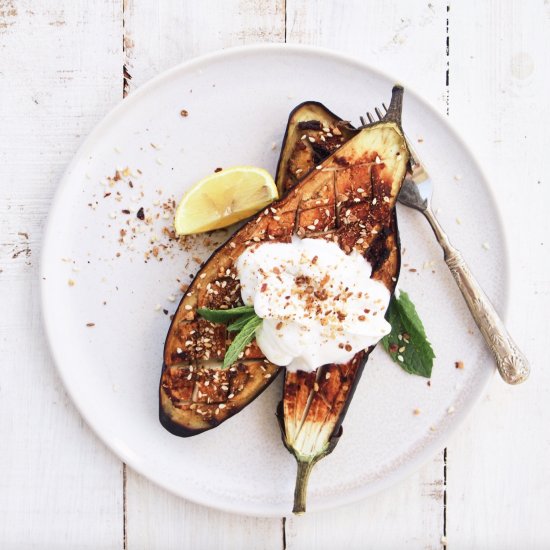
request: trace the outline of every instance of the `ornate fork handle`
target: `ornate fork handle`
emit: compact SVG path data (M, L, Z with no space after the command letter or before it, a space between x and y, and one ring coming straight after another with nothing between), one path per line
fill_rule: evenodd
M424 212L444 252L444 259L465 299L470 311L486 342L495 357L499 372L504 381L510 384L519 384L528 378L530 371L529 363L512 339L490 301L476 280L459 251L451 245L447 236L431 210L427 208Z

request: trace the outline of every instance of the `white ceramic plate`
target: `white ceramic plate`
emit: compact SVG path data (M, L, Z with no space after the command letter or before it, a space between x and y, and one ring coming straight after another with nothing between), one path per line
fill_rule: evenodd
M44 243L41 274L44 317L51 348L64 383L77 408L101 439L132 468L178 495L209 506L251 515L281 515L290 512L295 472L295 461L282 445L274 413L280 394L280 379L243 412L216 429L187 440L166 432L157 420L157 393L163 345L170 317L155 309L156 303L173 313L181 294L177 280L188 281L198 267L192 256L206 257L213 245L197 238L189 251L174 249L161 260L143 261L152 233L138 234L131 244L118 242L127 219L137 225L136 212L140 206L153 213L160 211L155 201L172 195L178 199L189 186L218 167L252 164L274 171L289 110L304 100L319 100L341 116L356 122L360 114L389 99L393 80L363 64L334 53L302 47L273 45L229 50L188 62L152 80L121 103L88 137L67 170L53 203ZM310 482L308 505L310 512L352 502L399 480L444 446L445 439L472 407L495 368L445 265L428 225L419 213L398 209L404 257L400 287L408 291L417 306L437 356L430 388L423 378L406 375L378 348L369 360L344 424L344 435L334 452L317 465ZM485 179L465 145L432 108L407 89L403 116L405 129L418 148L437 184L434 200L441 221L500 311L505 307L508 278L506 248L497 210ZM104 182L118 169L130 168L132 175L110 186ZM171 223L161 217L153 223L154 233L163 244L162 226ZM464 370L455 369L455 361L464 361Z

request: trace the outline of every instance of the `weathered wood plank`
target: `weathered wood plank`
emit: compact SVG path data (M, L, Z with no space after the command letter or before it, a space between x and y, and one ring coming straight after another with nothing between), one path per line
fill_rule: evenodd
M129 87L130 91L157 74L177 64L212 51L230 47L263 42L284 42L284 0L202 0L198 2L184 2L173 0L153 3L146 0L124 0L124 26L126 65L130 76Z
M196 2L182 2L174 0L152 3L145 0L129 0L125 2L124 19L125 50L129 92L158 73L180 62L217 49L257 42L284 42L284 12L282 0L229 1L211 0ZM237 516L202 507L173 496L128 469L127 484L127 520L128 546L129 550L157 548L235 549L239 548L280 549L283 544L282 519L260 519Z
M446 112L446 8L444 4L420 1L406 2L349 1L345 3L301 0L287 0L287 41L321 46L343 51L408 83L421 93L442 112ZM286 522L287 548L423 548L439 548L444 526L444 478L443 457L442 453L435 457L419 472L394 488L354 505L324 513L288 518Z
M550 124L550 114L547 108L550 66L548 39L550 32L550 3L511 0L480 3L468 1L453 3L450 13L450 113L453 121L459 125L486 169L501 208L509 242L512 273L508 326L531 361L533 371L530 380L520 387L508 387L496 377L488 393L448 448L448 541L451 548L541 548L550 546L547 524L550 496L550 436L548 430L550 372L545 368L550 302L549 218L546 211L549 198L548 128Z
M0 318L0 354L2 361L0 388L0 431L3 441L0 459L0 548L120 548L122 544L122 487L121 464L87 428L66 395L56 374L43 333L40 314L38 265L42 230L52 197L62 172L82 138L121 96L122 51L120 38L122 31L121 9L117 0L63 2L5 1L0 1L0 296L3 314Z

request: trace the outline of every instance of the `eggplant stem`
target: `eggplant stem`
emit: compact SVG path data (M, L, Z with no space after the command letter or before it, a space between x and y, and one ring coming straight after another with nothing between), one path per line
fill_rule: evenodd
M305 514L306 509L306 503L308 483L309 477L316 461L303 461L297 460L297 472L294 496L294 502L293 513L297 515Z

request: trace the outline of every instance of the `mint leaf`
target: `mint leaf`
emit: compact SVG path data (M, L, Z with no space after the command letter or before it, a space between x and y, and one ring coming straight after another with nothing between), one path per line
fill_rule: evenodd
M407 372L429 378L431 374L435 355L426 335L423 325L414 306L407 293L401 291L398 298L392 297L386 314L386 318L392 327L390 333L382 339L382 344L393 360Z
M247 313L240 316L234 321L227 326L227 330L230 332L239 332L246 324L252 318L257 316L255 312Z
M252 340L258 327L262 324L263 319L254 314L254 316L249 319L235 338L227 350L223 362L222 368L225 369L229 367L237 361L240 354L244 349Z
M243 306L225 310L215 310L204 308L198 308L197 313L206 320L217 323L227 323L239 316L245 314L249 314L254 312L253 306Z

